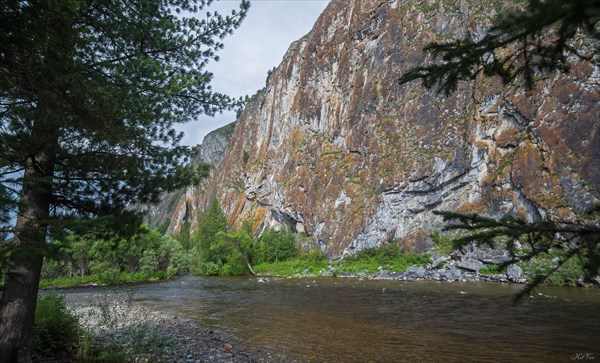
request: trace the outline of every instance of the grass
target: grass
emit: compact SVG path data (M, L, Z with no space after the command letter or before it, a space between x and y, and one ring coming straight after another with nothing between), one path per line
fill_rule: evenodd
M269 262L259 264L253 267L255 271L260 274L265 274L281 276L290 276L304 274L304 273L311 274L319 274L331 264L324 255L316 253L307 253L297 257L283 261Z
M488 275L492 275L505 274L508 267L500 268L500 266L496 264L488 264L479 270L479 274Z
M356 272L374 273L378 271L380 267L388 271L401 272L405 271L412 265L423 266L431 262L430 255L425 253L419 254L400 250L395 244L390 244L386 246L378 248L368 248L360 251L356 254L336 262L334 265L336 272L358 273Z
M429 254L419 254L401 251L394 243L381 248L368 248L363 250L352 256L348 256L344 259L334 262L330 262L322 255L315 255L305 254L300 257L284 261L280 261L271 263L264 263L254 266L254 270L260 274L264 274L282 276L290 276L303 274L320 275L324 275L344 273L349 273L353 274L360 273L372 274L377 272L380 266L387 271L403 272L413 265L423 266L431 262ZM331 265L334 269L329 269Z
M41 279L39 287L42 288L61 288L81 286L92 285L106 285L123 284L140 282L157 281L168 278L173 276L166 272L160 271L150 273L132 273L106 274L97 274L85 276L63 277L52 279Z

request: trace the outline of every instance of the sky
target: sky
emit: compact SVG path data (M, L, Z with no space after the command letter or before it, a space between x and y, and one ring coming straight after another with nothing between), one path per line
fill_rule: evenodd
M231 35L224 39L224 49L219 51L220 61L209 64L207 69L214 74L212 83L213 90L235 97L251 96L265 85L268 70L278 66L291 43L308 33L319 16L328 4L330 0L251 0L251 6L247 16L240 27ZM234 112L225 112L212 118L203 115L196 121L177 127L186 134L181 143L190 146L198 145L207 133L236 120ZM215 2L208 10L226 14L239 5L239 0L221 0Z

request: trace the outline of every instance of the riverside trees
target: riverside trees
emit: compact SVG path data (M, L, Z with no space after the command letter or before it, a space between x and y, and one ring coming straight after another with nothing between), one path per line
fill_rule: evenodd
M216 51L222 47L221 39L239 26L249 6L248 0L241 0L239 9L226 17L211 11L198 18L192 16L210 4L211 0L168 0L112 1L64 0L46 1L5 0L0 3L0 194L0 221L4 239L0 247L4 280L0 309L0 362L30 361L30 341L40 272L49 234L68 231L73 220L84 220L88 226L101 224L105 229L133 230L138 220L124 208L132 201L147 202L155 200L163 192L194 181L199 176L181 165L190 150L179 145L182 136L173 129L174 124L189 121L201 113L211 115L233 105L232 99L212 91L210 87L211 74L204 69L208 61L217 59Z

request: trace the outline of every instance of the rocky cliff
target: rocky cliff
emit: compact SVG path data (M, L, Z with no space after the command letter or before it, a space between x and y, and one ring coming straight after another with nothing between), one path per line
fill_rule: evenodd
M178 232L182 226L195 211L197 203L191 203L195 196L202 195L206 184L204 183L200 186L192 186L165 194L159 203L150 207L146 206L144 208L146 212L146 220L151 228L158 228L169 233ZM235 127L235 122L208 133L203 139L202 143L194 148L194 155L190 162L193 166L202 163L206 163L212 166L211 174L214 175L215 171L219 168L224 158L225 152L233 134Z
M268 78L267 87L250 102L241 115L221 166L201 194L191 190L176 209L170 229L185 219L192 205L201 207L218 197L234 225L250 219L256 228L287 224L334 258L353 251L394 241L408 250L423 251L431 247L430 231L442 229L434 210L472 211L495 216L510 213L536 221L542 218L571 219L599 200L600 174L600 70L584 62L573 59L569 75L557 74L541 79L534 90L528 91L516 84L504 87L498 80L481 78L465 84L448 98L422 88L419 84L399 85L397 79L410 68L429 60L421 50L427 43L455 37L480 37L498 11L514 5L514 1L380 0L333 0L307 35L291 45L281 63Z

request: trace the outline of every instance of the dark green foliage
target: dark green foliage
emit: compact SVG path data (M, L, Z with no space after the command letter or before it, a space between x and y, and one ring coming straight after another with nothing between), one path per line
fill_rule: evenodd
M496 264L489 264L487 265L486 265L478 271L479 274L486 275L490 275L505 274L506 272L506 267L502 267Z
M182 245L186 249L190 249L194 247L195 243L191 235L191 222L187 219L182 225L178 233L174 235L174 239L175 237Z
M175 124L189 121L202 113L210 115L232 105L232 100L226 96L212 92L209 85L212 75L204 69L208 61L217 58L216 51L222 47L221 39L239 25L249 4L243 1L239 12L225 17L215 13L207 17L189 17L205 6L205 1L141 1L132 6L127 2L88 2L63 0L56 2L6 2L0 13L0 102L1 129L0 172L3 194L7 193L16 209L18 190L25 177L23 173L11 173L26 169L28 160L36 159L49 175L28 180L46 189L50 196L50 209L54 218L101 215L124 208L130 201L155 201L163 192L193 181L198 175L179 164L189 154L189 150L178 145L182 136L171 127ZM172 14L176 6L186 16Z
M396 259L402 255L403 253L396 244L392 243L382 247L374 247L366 248L360 251L353 255L348 256L344 259L347 261L355 261L366 260L371 259L383 262L390 261Z
M61 241L54 241L53 245L59 246L59 252L46 258L41 277L50 280L42 283L42 285L65 286L95 282L102 283L137 281L150 280L174 275L181 271L189 271L192 258L192 251L184 248L179 241L169 236L161 236L157 230L151 230L143 226L130 239L117 238L105 238L89 233L80 236L73 234L69 234Z
M52 357L56 359L69 357L75 349L78 343L79 333L79 327L77 318L67 310L63 297L53 292L52 292L39 297L35 317L32 344L32 353L34 360L50 360Z
M202 114L210 115L235 106L235 100L211 90L212 74L206 71L207 62L218 59L216 53L223 45L221 40L239 26L249 6L248 0L241 0L240 9L227 16L204 11L210 0L83 1L79 0L32 1L24 0L0 2L0 203L0 233L13 232L7 263L0 266L0 273L4 273L4 287L0 303L0 360L28 361L29 333L36 302L13 304L17 300L36 292L42 260L48 253L48 234L56 235L84 226L80 221L85 219L88 230L100 224L125 234L141 221L125 209L132 202L156 202L163 193L196 182L206 174L202 168L199 172L184 165L191 150L179 144L183 136L174 126L196 119ZM15 221L6 223L6 216L18 216ZM124 251L134 256L137 251Z
M506 14L496 20L483 39L475 40L470 38L458 39L444 43L431 43L424 50L432 54L437 63L413 68L399 79L401 84L420 79L427 89L438 85L440 93L451 94L462 80L473 80L480 74L487 76L499 76L505 85L519 78L523 79L527 88L532 88L537 74L555 71L568 72L567 58L572 55L595 64L600 64L598 44L595 49L586 50L575 44L574 39L578 33L599 41L600 0L544 0L529 0L524 10Z
M218 276L223 265L219 263L199 261L194 265L192 265L192 269L191 271L195 274L205 276Z
M299 252L300 252L296 244L295 236L289 228L285 228L278 232L268 228L263 234L257 244L256 249L256 263L282 261L299 256Z
M194 238L202 261L218 263L220 260L219 251L211 246L216 245L217 239L216 237L219 232L226 232L228 225L228 220L217 199L214 199L211 203L208 209L201 217L198 231Z

